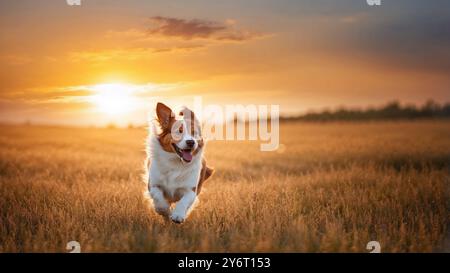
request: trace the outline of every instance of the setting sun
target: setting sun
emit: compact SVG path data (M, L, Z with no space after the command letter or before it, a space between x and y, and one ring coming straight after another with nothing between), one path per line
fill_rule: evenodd
M90 101L96 106L99 111L109 115L117 115L126 113L132 110L133 106L135 103L135 98L133 97L132 88L124 84L111 83L113 84L99 84L92 87L94 94L90 97Z

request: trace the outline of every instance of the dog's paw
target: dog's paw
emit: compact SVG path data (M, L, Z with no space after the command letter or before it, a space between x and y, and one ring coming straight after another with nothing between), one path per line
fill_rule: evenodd
M175 223L179 224L184 222L185 220L185 215L179 214L175 212L171 214L171 220Z

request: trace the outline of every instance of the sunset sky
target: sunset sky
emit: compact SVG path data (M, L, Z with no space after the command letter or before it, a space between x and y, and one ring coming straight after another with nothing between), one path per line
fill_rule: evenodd
M192 105L192 96L201 96L205 104L279 104L282 115L342 106L377 106L393 100L409 103L421 104L429 98L442 103L450 100L450 0L383 0L380 7L367 6L366 0L243 0L211 1L189 0L172 1L134 0L82 0L82 6L68 6L65 0L13 0L0 2L0 122L21 122L86 125L145 123L149 112L157 100L172 105Z

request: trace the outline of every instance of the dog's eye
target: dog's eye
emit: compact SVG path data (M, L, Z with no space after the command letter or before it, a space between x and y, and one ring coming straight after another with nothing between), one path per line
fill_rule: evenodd
M181 125L178 130L180 132L178 133L183 133L183 128Z

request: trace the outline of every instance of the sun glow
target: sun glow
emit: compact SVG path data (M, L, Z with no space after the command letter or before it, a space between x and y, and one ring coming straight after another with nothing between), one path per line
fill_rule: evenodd
M109 84L100 84L92 86L91 90L95 93L90 97L90 101L96 106L99 111L109 115L118 115L127 113L133 110L134 106L136 102L136 99L133 95L133 88L125 84L111 83Z

